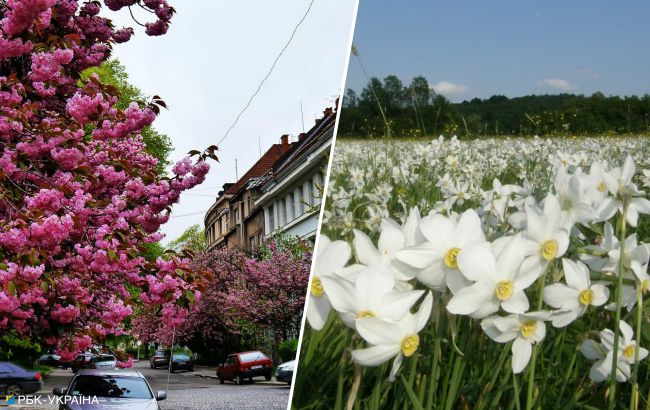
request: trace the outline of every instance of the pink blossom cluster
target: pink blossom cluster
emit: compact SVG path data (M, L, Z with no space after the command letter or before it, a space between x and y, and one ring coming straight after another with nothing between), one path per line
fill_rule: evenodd
M182 191L202 182L210 167L201 158L195 163L187 159L181 160L183 172L166 179L156 173L156 159L148 153L140 132L155 120L156 114L151 108L133 102L125 111L116 106L119 96L114 88L105 85L95 76L81 82L81 70L102 64L108 58L115 43L130 40L132 28L115 29L110 20L101 15L101 2L86 2L81 6L77 0L7 0L0 2L0 102L0 332L12 328L25 337L55 347L64 359L70 359L108 335L125 333L125 319L133 314L134 306L144 305L160 314L164 323L176 325L186 320L191 302L200 299L201 276L188 268L189 261L173 256L156 262L145 260L143 245L160 240L159 227L169 219L169 207L177 201ZM163 0L143 0L140 4L151 11L156 19L146 31L156 35L166 31L174 10ZM103 4L115 11L136 3L128 0L105 0Z

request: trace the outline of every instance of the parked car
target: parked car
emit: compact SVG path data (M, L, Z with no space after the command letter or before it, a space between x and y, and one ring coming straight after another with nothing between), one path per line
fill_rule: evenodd
M91 369L81 369L73 378L67 387L57 387L52 392L58 396L67 396L64 404L60 405L59 410L73 410L82 409L86 410L112 408L119 409L160 409L158 401L166 399L166 391L158 391L155 395L147 381L140 372L121 370L116 371Z
M38 372L28 370L12 362L0 362L0 392L7 396L17 396L36 392L42 388L42 378L40 373Z
M150 359L150 367L153 369L160 367L169 367L170 353L168 350L157 350L154 354Z
M245 378L252 382L253 377L264 376L267 381L270 381L272 377L272 361L263 353L259 351L251 351L232 354L227 357L224 363L217 368L216 374L222 385L225 380L231 380L237 384L241 384Z
M117 365L117 361L114 355L108 354L102 354L96 356L92 358L89 368L109 370L114 370Z
M89 353L80 353L70 365L73 373L77 373L81 369L86 369L92 367L92 360L95 354Z
M277 367L276 372L276 380L287 383L290 385L292 381L295 364L295 360L291 360L293 361L286 362Z
M192 372L194 371L193 362L190 356L185 354L176 353L172 355L171 368L171 372L174 372L178 370L184 370Z
M55 354L49 353L45 354L44 354L36 361L40 365L44 365L53 367L57 367L62 365L60 356Z

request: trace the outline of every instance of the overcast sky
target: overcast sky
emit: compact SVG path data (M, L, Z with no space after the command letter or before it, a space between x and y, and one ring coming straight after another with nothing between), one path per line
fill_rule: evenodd
M156 129L170 136L175 149L171 156L172 160L180 159L191 149L203 149L221 139L262 79L290 36L293 29L307 9L310 0L256 1L227 1L173 0L169 2L177 11L168 34L161 37L147 37L138 26L135 37L127 43L115 46L114 53L126 67L131 82L149 95L160 95L170 107L169 111L164 110L154 124ZM305 129L308 130L326 107L332 106L341 89L356 4L355 0L316 0L309 14L257 97L220 147L220 163L211 162L211 170L204 184L181 196L181 202L174 206L172 219L161 229L166 235L165 243L176 238L191 224L203 224L204 213L214 201L222 184L235 181L235 158L238 162L240 177L259 157L258 137L263 152L279 140L283 133L298 135L302 130L300 107L302 102ZM116 26L133 26L128 13L110 14ZM139 12L136 16L146 21L146 15Z
M354 41L371 76L382 78L390 74L397 74L407 85L415 75L424 75L439 92L455 101L501 94L511 97L532 94L570 92L589 95L598 90L606 94L625 95L650 93L648 70L650 66L650 4L647 0L628 0L620 2L605 0L510 0L488 1L462 0L412 0L405 2L390 0L373 0L360 2ZM359 91L367 82L354 58L350 63L348 86Z

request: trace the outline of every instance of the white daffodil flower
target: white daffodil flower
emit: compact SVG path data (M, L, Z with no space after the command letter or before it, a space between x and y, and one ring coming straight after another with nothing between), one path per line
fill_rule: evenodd
M577 262L564 258L562 260L565 279L567 284L557 283L545 287L543 296L545 304L560 310L552 313L551 321L554 327L563 327L572 322L585 313L589 305L600 306L606 303L609 297L609 289L605 286L601 284L590 284L589 272L586 266L581 262Z
M400 281L406 281L412 279L415 275L415 271L408 266L398 260L396 257L397 252L406 246L406 237L400 225L391 219L384 219L381 223L381 231L376 248L371 239L364 233L355 229L354 234L353 244L356 256L360 263L369 267L375 267L380 268L393 275Z
M610 222L605 222L603 229L604 235L597 244L584 247L590 253L581 254L580 259L588 265L591 270L602 272L604 267L608 264L607 256L609 252L619 246L618 238L614 234L614 229Z
M596 382L601 382L609 379L611 373L614 354L613 349L615 335L613 331L608 328L600 332L600 344L590 338L586 340L581 344L580 349L584 356L591 360L596 360L590 370L589 377ZM639 360L644 360L648 355L648 350L644 348L638 347L636 341L633 339L634 335L633 329L626 322L622 321L620 323L621 338L619 338L619 350L617 354L617 363L616 380L619 382L625 382L630 376L630 365L634 363L637 347L639 350Z
M422 295L425 291L419 290L395 292L395 279L384 272L378 272L372 268L367 268L357 274L355 284L333 277L323 277L322 282L327 295L334 309L339 312L344 323L354 329L356 319L376 317L384 320L396 322L403 318Z
M512 348L512 368L514 374L519 374L525 369L529 362L532 351L532 345L540 342L545 337L546 331L546 327L544 321L549 319L550 314L547 312L529 312L525 314L512 314L504 317L492 316L485 319L481 322L481 326L486 334L493 340L499 343L505 343L513 341Z
M636 233L629 236L625 239L623 261L623 265L626 270L633 273L637 280L642 282L644 275L648 269L648 263L650 259L650 249L647 244L637 242L637 238ZM619 270L619 262L621 258L621 250L620 243L616 243L613 248L608 253L608 259L602 267L602 271L606 272L610 272L617 275Z
M645 198L640 198L645 194L638 189L636 185L632 180L635 174L635 166L634 161L630 155L626 159L622 168L614 168L608 173L603 174L606 186L610 193L616 196L616 198L609 198L609 204L603 206L610 210L623 212L623 201L628 202L627 211L625 215L626 221L632 226L636 228L639 214L650 214L650 201ZM608 217L614 215L611 211Z
M321 330L327 320L331 307L322 283L322 278L334 276L334 272L344 267L350 258L351 254L351 247L343 240L332 241L324 235L320 235L318 242L318 248L314 259L312 275L310 285L309 299L307 305L307 320L312 328L316 330Z
M435 290L444 291L446 284L454 293L470 284L458 270L457 258L464 248L473 244L483 244L488 247L479 216L475 211L470 209L464 212L457 221L455 218L434 214L423 218L420 224L420 230L427 241L419 245L402 249L396 255L399 260L417 269L417 280Z
M573 175L568 174L565 168L562 167L557 170L554 180L554 185L557 198L563 213L565 226L571 226L576 223L586 223L600 219L595 216L596 212L591 205L589 199L584 194L580 186L580 181L578 177Z
M559 203L556 197L549 193L543 201L543 210L536 206L526 205L527 228L522 235L524 239L528 240L528 251L530 255L525 259L522 269L526 272L535 272L539 277L545 270L549 262L564 255L569 245L569 231L571 227L566 225L566 221L562 216L562 211Z
M357 331L365 341L369 343L370 347L352 351L352 356L355 362L364 366L377 366L393 358L393 365L390 373L389 380L394 381L396 374L400 367L404 357L411 357L419 347L420 339L418 334L427 323L431 312L433 299L432 294L428 293L416 314L408 313L403 319L396 323L387 321L374 317L362 319L357 319L356 327Z
M506 312L523 314L529 307L529 302L524 290L534 282L537 278L536 274L521 273L520 268L526 253L526 241L518 237L511 239L507 247L496 256L492 249L479 245L473 245L466 248L459 254L457 259L458 267L464 276L474 283L470 286L462 289L452 297L447 306L449 312L455 314L469 315L475 318L484 318L498 311L501 306Z

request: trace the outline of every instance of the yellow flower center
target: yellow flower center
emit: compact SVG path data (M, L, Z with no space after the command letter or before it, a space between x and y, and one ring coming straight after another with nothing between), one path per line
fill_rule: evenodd
M465 198L465 193L463 192L459 192L458 194L458 198L463 199Z
M634 358L635 354L635 345L631 344L627 346L626 346L624 350L623 351L623 355L625 359L630 360Z
M459 248L450 248L446 253L444 257L444 262L447 267L451 269L456 269L458 268L457 259L458 253L462 250Z
M311 289L311 294L315 297L322 297L324 294L324 289L321 282L320 278L316 277L315 276L312 280Z
M650 280L646 279L642 282L641 289L642 289L642 293L647 293L650 287Z
M358 319L363 318L367 318L374 317L376 316L374 312L368 310L365 310L358 312L357 317Z
M405 357L409 357L413 355L417 349L419 345L419 337L416 333L403 338L401 344L401 348L402 352Z
M542 245L541 249L541 253L543 258L549 261L555 258L557 254L558 248L558 242L555 240L546 240Z
M514 289L514 285L512 281L502 281L497 284L495 293L497 298L501 301L507 300L512 296Z
M605 192L606 190L606 186L604 182L600 182L597 186L597 190L601 192Z
M527 320L522 323L520 330L523 337L528 338L534 335L535 332L537 327L537 322L533 320Z
M583 305L590 305L593 301L594 297L594 293L593 290L589 289L584 289L586 290L582 290L579 294L579 302Z

